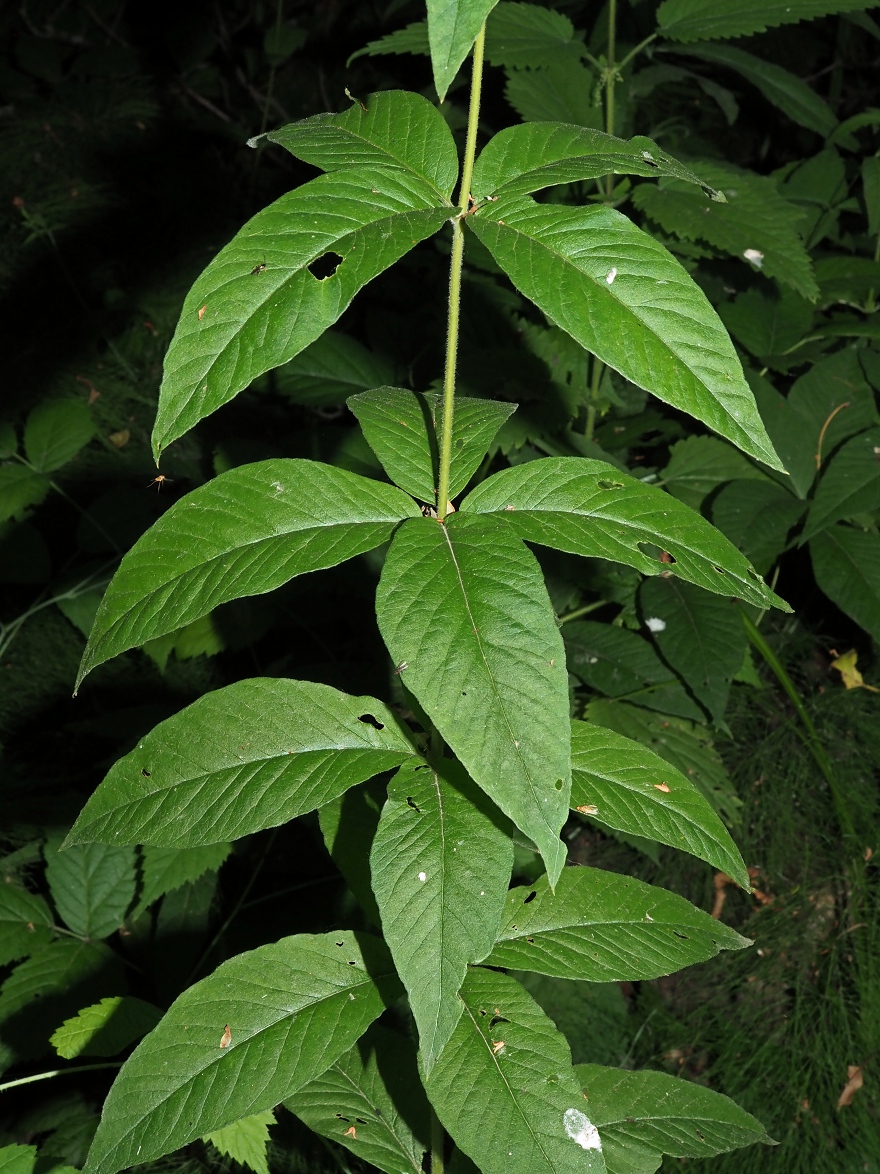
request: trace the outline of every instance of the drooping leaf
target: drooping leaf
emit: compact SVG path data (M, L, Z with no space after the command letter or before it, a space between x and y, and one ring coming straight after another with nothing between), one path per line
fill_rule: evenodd
M388 553L377 593L377 616L382 636L406 683L473 779L539 848L553 883L563 867L566 853L558 835L567 815L570 784L570 737L568 689L563 645L538 564L521 542L494 519L456 513L443 526L430 518L411 522L399 528Z
M469 493L461 503L461 513L496 514L523 539L584 556L612 559L652 576L666 571L719 594L733 595L761 606L788 608L763 583L744 557L705 520L655 486L647 485L602 462L583 458L545 458L503 471L487 479ZM653 547L668 553L674 563L662 562L650 553Z
M293 358L339 318L358 291L423 239L438 231L452 209L422 177L400 168L365 166L320 177L285 195L252 218L206 268L187 295L175 334L168 350L152 442L155 456L263 373Z
M348 405L359 421L365 436L391 479L409 494L433 506L436 502L439 461L439 448L442 443L442 396L437 393L418 394L401 388L379 387L349 398ZM450 480L450 499L461 492L479 466L499 428L516 409L515 404L457 396L455 402Z
M743 376L732 343L702 291L664 248L620 213L607 207L579 208L540 204L521 196L500 199L483 207L467 221L517 288L582 345L634 383L701 420L745 451L775 468L779 467Z
M841 610L869 633L876 640L880 641L880 536L870 531L865 532L837 523L814 535L809 544L814 573L819 587Z
M104 997L100 1002L84 1008L75 1016L67 1020L54 1032L49 1041L61 1058L69 1060L81 1055L94 1056L114 1056L153 1029L162 1017L162 1012L152 1004L131 996Z
M604 125L604 115L601 104L596 102L596 77L586 66L566 55L560 60L547 67L533 70L520 69L509 72L505 93L507 100L526 122L559 122L601 130Z
M69 929L87 939L99 939L107 937L120 928L135 895L135 857L133 849L103 844L85 844L59 851L60 839L52 836L45 846L47 879L52 897L60 916Z
M769 28L837 13L858 11L870 6L868 0L664 0L657 12L660 34L678 41L690 41L745 36L765 31Z
M392 712L372 697L351 697L326 685L273 678L241 681L205 696L159 725L113 767L84 808L69 835L68 843L80 843L99 838L113 843L157 844L167 848L187 848L201 844L218 844L279 824L331 801L349 787L417 756Z
M457 1145L486 1174L605 1174L601 1138L587 1115L589 1111L571 1066L570 1051L565 1038L524 989L512 977L482 969L471 969L462 988L463 1013L458 1026L425 1085L438 1117Z
M43 898L11 883L0 884L0 967L34 953L51 941L53 921L51 911Z
M393 369L387 361L344 333L330 329L326 331L293 359L274 371L272 377L277 390L297 403L318 407L343 403L351 394L388 383L393 378Z
M335 565L386 542L401 518L418 516L418 506L397 488L313 461L274 459L229 470L174 504L126 554L102 601L83 658L77 685L90 669L121 652L182 627L229 600L270 591L297 575Z
M459 764L447 759L433 765L403 766L391 781L371 853L373 886L382 919L383 934L407 992L419 1034L421 1067L427 1076L455 1028L463 1007L458 995L468 965L484 957L492 947L501 918L513 863L513 849L506 820L464 773Z
M0 466L0 522L20 517L28 507L39 504L47 495L51 487L49 478L45 475L34 471L23 464L11 462Z
M735 479L742 480L768 481L767 477L735 448L711 436L698 435L679 441L671 447L669 461L662 473L664 488L693 509L698 511L706 496L721 483Z
M113 1174L137 1162L150 1161L240 1119L269 1109L324 1071L358 1039L398 989L391 962L381 941L368 935L339 930L329 935L297 935L237 956L183 993L121 1069L105 1102L102 1119L91 1148L87 1168L95 1174Z
M591 1117L601 1132L609 1170L617 1171L640 1170L639 1162L645 1152L685 1159L709 1157L755 1143L774 1144L761 1123L726 1097L694 1082L651 1070L631 1071L581 1064L575 1069L581 1081Z
M95 425L86 401L78 398L43 401L29 415L24 432L24 446L28 461L38 472L49 473L66 464L95 434Z
M735 480L724 486L712 501L712 518L714 523L753 563L762 574L767 574L787 544L789 533L804 514L805 504L771 481Z
M285 1100L285 1106L315 1132L344 1146L366 1162L389 1174L422 1174L422 1158L430 1143L430 1110L418 1073L415 1048L409 1039L374 1024L357 1043L322 1074Z
M429 44L435 85L439 98L443 101L449 87L473 46L483 24L499 0L427 0Z
M868 513L880 508L880 428L874 428L853 437L843 444L824 468L800 538L801 544L819 531L840 520L858 514Z
M208 1134L203 1140L209 1143L223 1155L245 1166L256 1174L269 1174L269 1170L266 1153L269 1136L269 1127L275 1123L274 1111L270 1109L241 1119L221 1129Z
M510 889L496 945L484 961L488 965L528 970L563 978L591 981L652 979L715 956L721 949L741 949L753 943L676 894L608 871L581 866L564 870L553 893L542 876L532 885Z
M162 896L197 880L206 872L219 870L231 851L231 843L222 842L206 845L193 845L184 849L145 845L142 854L142 886L137 906L132 915L133 921L154 902ZM167 750L167 746L163 744L163 755ZM242 715L240 709L235 717Z
M698 188L675 179L663 179L656 185L640 184L633 194L633 203L667 232L687 240L703 240L718 249L749 264L794 289L807 299L815 300L819 292L809 256L795 227L799 219L798 209L781 195L772 179L726 165L700 162L697 169L704 180L725 194L727 203L711 202Z
M651 139L641 136L626 140L593 129L551 122L531 122L502 130L491 139L476 161L473 176L473 194L477 200L528 194L546 187L600 177L609 174L630 174L653 177L670 176L699 186L711 198L723 198L695 173L665 152Z
M747 891L750 884L748 873L738 849L715 811L690 779L650 750L627 738L591 723L573 721L572 726L572 810L589 809L588 814L612 828L629 834L643 836L690 853L730 876Z

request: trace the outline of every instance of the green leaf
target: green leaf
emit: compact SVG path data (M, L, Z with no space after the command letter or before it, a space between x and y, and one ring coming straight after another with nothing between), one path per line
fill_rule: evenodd
M208 266L189 291L167 355L152 443L155 456L265 372L293 358L339 318L359 290L418 243L438 230L452 210L423 178L400 168L364 166L319 177L287 194L252 218ZM333 272L309 268L321 260Z
M333 566L386 542L401 518L418 516L418 506L400 490L340 469L307 460L274 459L236 468L215 478L174 504L126 554L101 603L82 662L76 687L92 668L117 654L189 624L224 602L272 590L297 575Z
M657 1168L638 1164L650 1154L664 1154L683 1159L709 1157L755 1143L775 1144L758 1121L728 1098L694 1082L655 1071L628 1071L585 1064L575 1068L583 1087L592 1120L600 1129L609 1170L624 1171Z
M698 189L674 179L663 179L656 185L638 185L633 194L633 204L668 232L686 240L701 240L790 286L806 298L815 300L819 291L810 258L794 226L800 218L799 209L783 197L772 179L726 165L702 162L698 164L699 172L705 181L726 194L727 203L713 203Z
M651 632L663 658L684 680L696 698L709 712L716 725L722 725L732 680L742 665L748 641L737 604L670 577L666 579L657 577L643 581L640 591L640 600L644 621Z
M431 518L410 522L399 529L388 552L377 593L377 616L382 636L406 683L472 778L537 846L554 883L565 862L565 849L558 836L567 815L570 786L570 738L568 689L563 646L539 565L519 540L495 520L458 513L442 525Z
M810 330L813 318L813 306L794 291L783 289L775 296L769 296L759 289L753 287L738 295L733 302L722 302L718 308L719 316L735 338L754 355L774 366L786 369L788 363L797 363L798 358L796 354L786 361L787 352L792 351Z
M821 258L816 262L815 273L819 288L819 308L825 308L837 302L863 309L873 293L880 289L880 263L863 256L844 254L839 254Z
M876 156L869 156L862 161L861 172L864 202L867 214L869 235L874 237L880 234L880 159Z
M29 468L25 465L17 463L0 464L0 522L21 517L27 508L39 504L46 497L51 487L48 477Z
M37 1148L34 1144L29 1146L12 1144L0 1148L0 1174L32 1174L36 1160Z
M11 883L0 884L0 966L35 953L53 939L52 929L53 921L51 911L43 898Z
M789 534L805 512L805 503L795 498L783 488L768 481L745 481L735 480L724 486L712 501L712 518L714 523L753 563L762 574L767 574L787 545Z
M61 1058L71 1060L81 1055L92 1056L115 1056L154 1028L162 1017L162 1012L150 1003L130 996L105 997L98 1003L80 1010L76 1016L67 1020L54 1032L49 1041Z
M470 51L486 19L498 0L427 0L429 42L435 87L442 102L445 98L449 87Z
M137 906L130 917L134 920L160 897L195 881L205 873L218 871L227 858L231 850L231 844L222 842L206 845L194 845L183 849L146 845L142 853L142 886ZM152 740L155 731L146 737ZM241 711L235 716L240 718Z
M374 56L388 54L411 54L428 56L430 51L427 20L412 23L371 42L348 57L347 66L360 56Z
M269 1174L266 1152L269 1135L269 1126L275 1123L274 1111L270 1109L244 1118L207 1135L202 1139L210 1143L223 1155L245 1166L256 1174Z
M730 339L702 291L664 247L615 210L604 207L579 208L537 204L524 196L491 202L467 221L520 291L583 346L634 383L701 420L745 451L774 467L779 467L755 408Z
M38 472L49 473L59 468L71 460L82 447L90 441L95 434L95 426L87 404L83 399L68 399L44 401L30 413L24 430L24 445L27 459Z
M814 573L819 587L841 610L863 628L876 640L880 641L880 537L874 532L863 532L838 523L813 536L809 544Z
M389 1174L422 1174L422 1160L430 1140L430 1108L419 1077L414 1044L407 1038L374 1024L350 1051L342 1056L321 1075L284 1101L285 1106L315 1132L346 1147L365 1162Z
M392 779L371 852L373 886L382 919L383 933L406 991L419 1032L421 1069L427 1076L454 1030L463 1009L458 994L468 966L491 951L499 925L513 865L513 849L506 820L469 779L459 764L447 759L435 765L404 766Z
M353 785L415 757L415 751L394 715L380 702L370 697L351 697L326 685L273 678L240 681L203 697L156 727L114 766L83 809L67 840L74 844L98 838L116 843L156 844L168 848L187 848L201 844L218 844L280 824L331 801Z
M470 1156L483 1174L605 1174L601 1139L586 1114L589 1110L572 1069L568 1043L537 1004L512 977L482 969L470 970L461 991L464 1014L425 1086L437 1115L460 1149Z
M677 498L698 512L705 497L721 483L735 479L767 482L767 477L736 449L712 436L691 436L671 446L669 461L662 473L662 481L665 488Z
M796 123L826 138L837 127L837 119L832 109L805 81L778 65L729 45L703 44L685 48L676 48L676 52L715 65L730 68L757 87L768 100Z
M574 721L572 725L572 810L590 809L587 813L603 824L628 834L644 836L692 854L730 876L748 892L750 885L749 876L739 851L715 811L690 779L651 751L628 738L590 723Z
M45 843L46 877L54 903L61 918L73 932L87 939L103 939L119 929L135 895L135 857L133 849L102 844L90 844L59 850L60 837L52 837Z
M18 440L16 430L13 424L7 421L0 421L0 460L4 461L14 456L18 449Z
M601 177L608 174L632 174L651 177L670 176L697 185L711 197L723 198L693 172L664 151L652 140L643 136L624 140L597 130L551 122L532 122L502 130L491 139L476 161L473 176L473 193L478 201L526 194L551 186Z
M319 825L328 853L363 910L369 924L379 927L381 920L371 884L370 854L387 792L386 782L380 777L351 788L338 798L320 808L318 812Z
M398 990L390 958L378 938L342 930L327 935L297 935L237 956L183 993L123 1066L108 1095L86 1167L90 1174L108 1174L165 1155L201 1136L268 1109L323 1072L359 1038Z
M664 0L657 12L660 34L678 41L688 41L745 36L764 31L772 27L837 13L861 10L870 6L869 0Z
M386 384L394 375L389 363L346 334L333 330L328 330L293 359L275 370L272 376L275 388L296 403L318 407L343 403L353 393Z
M823 471L812 502L800 540L801 544L815 534L840 520L857 514L868 513L880 508L880 428L874 428L849 439L835 453Z
M604 126L604 116L601 104L596 104L596 81L592 72L579 62L566 55L562 59L547 67L533 70L515 70L509 74L505 90L507 100L526 122L562 122L573 125L589 127L598 130Z
M536 4L502 2L495 7L487 19L486 58L491 65L530 70L553 65L560 60L579 60L584 52L583 42L576 37L571 20L562 13Z
M631 981L655 978L715 956L721 949L741 949L753 943L677 895L636 880L603 870L583 866L564 869L553 894L543 877L530 886L510 889L496 945L484 961L487 965L521 969L564 978L588 981Z
M648 576L668 572L719 594L733 595L763 607L775 606L791 610L764 585L743 556L705 520L658 488L643 483L604 463L584 458L544 458L493 475L470 492L461 503L461 513L496 514L523 539L584 556L608 559L634 567ZM674 564L663 563L649 551L656 546L673 557Z
M425 503L435 506L439 464L438 451L442 441L442 396L438 393L421 394L393 387L379 387L351 397L347 402L360 424L367 440L391 479L404 490ZM450 499L461 492L481 463L499 428L516 409L516 404L458 396L455 401L450 479Z

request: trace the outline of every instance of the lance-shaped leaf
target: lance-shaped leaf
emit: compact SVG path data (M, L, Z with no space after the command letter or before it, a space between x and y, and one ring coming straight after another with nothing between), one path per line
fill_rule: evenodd
M400 519L420 513L413 500L396 488L320 463L304 460L273 459L229 470L174 504L127 553L110 584L96 616L76 686L92 668L119 653L193 622L223 602L272 590L299 574L332 566L386 542Z
M594 129L552 122L532 122L502 130L492 138L476 161L473 177L473 195L479 200L530 193L546 187L600 177L609 174L631 174L650 177L670 176L698 185L711 198L726 199L696 174L662 150L653 140L641 135L627 141Z
M251 219L209 265L190 290L167 355L152 443L156 459L164 448L249 385L259 375L293 358L339 318L358 291L422 240L437 231L452 211L433 186L413 172L396 168L368 166L322 176L285 195Z
M495 941L508 888L513 860L513 848L506 820L456 763L448 759L431 766L424 764L403 767L391 782L371 853L372 882L381 915L383 934L406 989L419 1032L422 1071L428 1074L456 1026L463 1007L457 995L469 964L485 956Z
M875 510L880 506L880 428L874 428L848 440L833 457L823 472L818 486L800 539L801 543L819 531L846 517Z
M585 867L565 869L553 894L543 877L533 885L510 890L498 941L485 961L488 965L527 970L558 977L599 982L655 978L715 956L721 949L741 949L753 943L672 892L606 871Z
M269 678L245 680L208 694L160 724L114 766L86 804L68 837L69 844L100 840L115 844L151 844L174 848L220 843L280 824L332 801L352 786L417 756L393 714L375 698L349 696L323 684Z
M730 876L748 892L750 881L744 862L722 821L692 781L649 749L612 731L590 723L574 721L572 725L572 809L582 811L617 831L649 838L690 853Z
M756 408L732 343L717 315L699 287L663 246L617 211L606 207L577 208L537 204L529 198L517 196L489 203L467 221L517 287L554 322L605 363L662 400L692 415L748 453L775 468L780 466Z
M409 1039L374 1024L354 1047L342 1056L321 1075L285 1101L285 1106L314 1131L344 1146L368 1163L389 1174L423 1174L422 1158L430 1143L430 1108L419 1077L414 1044Z
M866 0L666 0L660 6L657 13L660 34L674 40L687 41L745 36L765 31L769 28L837 13L861 10L868 6Z
M249 145L255 146L261 137L282 146L295 156L327 172L377 166L411 172L433 188L439 200L448 202L458 175L457 151L448 125L436 107L419 94L394 90L369 94L365 99L354 101L349 110L338 114L322 113L249 140Z
M429 518L411 522L399 529L388 553L377 593L377 616L382 636L406 683L473 779L539 848L553 884L564 866L565 850L558 836L567 815L570 786L570 734L568 688L563 645L539 566L521 542L495 520L454 513L444 526Z
M395 387L379 387L348 398L347 404L358 419L367 440L391 479L408 493L431 505L435 505L439 463L438 453L442 440L442 396L438 393L421 394ZM483 459L499 428L516 409L516 405L499 401L456 397L453 423L452 456L450 472L450 497L454 497L465 487Z
M471 1158L484 1174L605 1174L601 1137L588 1116L589 1111L573 1069L568 1042L523 987L509 976L482 969L470 970L460 993L464 1009L459 1024L425 1085L437 1115L460 1149Z
M427 0L429 45L436 90L441 101L445 98L448 88L471 49L484 22L499 0Z
M604 558L630 565L648 576L668 572L719 594L735 595L758 606L791 609L768 589L742 554L728 540L698 514L663 491L632 478L605 463L585 458L544 458L497 473L472 490L461 503L461 513L497 514L523 539L584 556ZM652 548L667 553L674 562L660 562Z
M809 544L814 573L819 586L829 598L876 640L880 641L880 537L869 531L863 531L838 523L814 535Z
M105 1102L101 1122L89 1153L86 1169L95 1174L108 1174L167 1154L203 1135L273 1106L319 1075L353 1045L399 990L389 955L381 941L369 935L342 931L324 935L297 935L234 957L182 994L122 1068Z
M774 1144L761 1123L726 1097L694 1082L655 1071L629 1071L580 1063L575 1070L582 1084L591 1118L600 1130L609 1170L623 1171L657 1170L661 1153L685 1159L707 1157L757 1143ZM647 1164L652 1156L657 1158L657 1165Z

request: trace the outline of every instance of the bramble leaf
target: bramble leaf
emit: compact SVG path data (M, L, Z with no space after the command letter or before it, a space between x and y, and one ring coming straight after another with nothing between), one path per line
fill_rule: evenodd
M266 1154L270 1126L275 1123L274 1111L270 1109L241 1119L221 1129L206 1135L203 1140L210 1143L221 1154L245 1166L256 1174L270 1174Z
M89 940L106 938L119 929L135 895L135 854L131 848L98 844L79 845L60 852L58 837L50 837L45 845L46 875L53 901L63 922L77 935Z
M95 1056L114 1056L153 1029L162 1017L162 1012L156 1007L140 999L129 996L104 997L99 1003L81 1009L76 1016L66 1020L53 1034L49 1041L63 1059L73 1059L80 1055Z
M27 458L35 470L41 473L50 473L67 463L95 435L96 427L85 399L70 398L42 401L29 415L24 432L24 445Z
M34 953L51 941L53 921L51 911L43 898L11 883L0 884L0 966Z
M869 6L866 0L664 0L657 12L660 34L675 40L688 41L746 36L780 25L837 13L862 10Z

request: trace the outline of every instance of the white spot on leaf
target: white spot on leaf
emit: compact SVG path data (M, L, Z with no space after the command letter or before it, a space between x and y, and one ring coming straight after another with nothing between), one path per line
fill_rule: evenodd
M574 1108L569 1108L564 1115L564 1125L567 1136L585 1150L596 1150L601 1152L602 1148L601 1140L598 1131L586 1115Z
M418 874L418 878L420 882L426 882L427 878L427 874L423 871Z
M617 268L613 267L605 277L605 282L609 285L613 284L618 272Z
M764 254L762 251L752 248L747 248L743 253L743 257L750 263L760 270L763 266Z
M667 625L663 619L656 617L650 617L646 619L646 626L652 633L656 633L664 631Z

